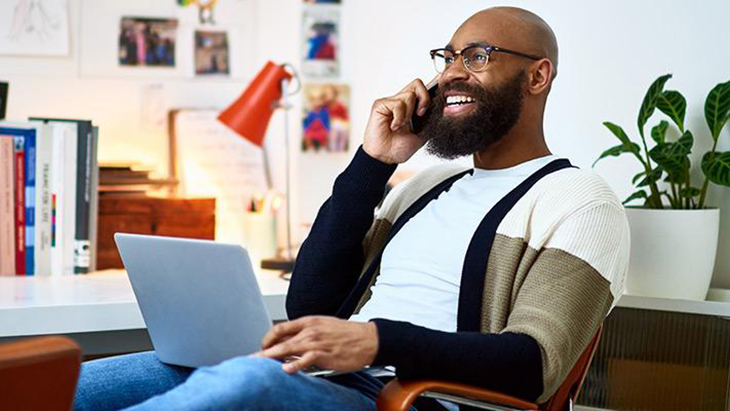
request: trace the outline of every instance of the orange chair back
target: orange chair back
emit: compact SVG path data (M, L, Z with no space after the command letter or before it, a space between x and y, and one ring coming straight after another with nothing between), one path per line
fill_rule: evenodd
M67 337L41 337L7 343L0 345L0 410L22 410L67 411L71 409L80 368L81 358L81 350L76 343Z
M602 332L602 325L601 325L588 345L575 364L566 378L552 397L545 403L540 405L540 410L547 411L561 411L567 409L566 406L569 400L575 402L579 393L590 365L599 343Z

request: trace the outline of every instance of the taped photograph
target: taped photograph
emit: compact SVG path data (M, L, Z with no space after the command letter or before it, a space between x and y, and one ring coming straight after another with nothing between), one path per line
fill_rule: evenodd
M178 23L177 19L169 19L134 17L123 17L121 21L118 56L120 66L176 67L175 52Z
M349 107L350 91L349 86L345 85L327 83L329 84L305 84L304 89L304 100L302 151L327 152L347 152L349 144L349 131L350 127L349 116Z
M324 9L309 7L304 9L303 18L303 57L302 68L305 75L315 77L333 78L339 76L340 46L339 41L340 19L339 11L328 8Z
M195 31L195 59L196 75L202 76L213 75L230 75L230 57L228 35L225 31Z

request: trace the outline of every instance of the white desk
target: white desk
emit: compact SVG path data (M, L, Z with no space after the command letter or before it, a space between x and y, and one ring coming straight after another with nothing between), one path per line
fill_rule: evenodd
M109 270L81 276L36 277L0 277L0 341L25 336L56 334L70 335L80 342L86 354L99 354L134 351L151 348L145 325L125 271L121 270ZM730 304L721 302L676 300L623 295L617 307L633 308L705 315L730 318ZM286 320L285 299L289 283L280 279L275 271L259 270L257 277L268 311L274 320Z
M0 340L24 336L55 334L64 334L73 337L81 344L85 354L99 354L132 351L150 348L147 331L125 270L108 270L82 276L32 277L0 277ZM289 282L280 279L277 272L262 270L256 275L264 298L264 302L273 320L286 320L285 298Z

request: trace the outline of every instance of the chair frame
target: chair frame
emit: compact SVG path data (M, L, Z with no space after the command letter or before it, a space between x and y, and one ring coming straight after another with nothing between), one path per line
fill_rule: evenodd
M408 411L415 400L420 396L448 401L481 409L497 411L535 410L548 411L561 411L567 409L572 410L573 404L577 398L594 355L598 346L602 332L601 325L559 388L548 401L542 404L538 404L501 393L469 385L433 380L400 381L396 379L389 382L380 392L377 399L377 411Z

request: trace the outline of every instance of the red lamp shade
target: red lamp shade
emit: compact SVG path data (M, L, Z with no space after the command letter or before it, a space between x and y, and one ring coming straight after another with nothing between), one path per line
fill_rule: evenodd
M275 108L275 104L281 97L281 81L292 79L292 74L285 70L283 66L277 65L269 61L238 99L218 116L219 120L238 134L262 148L265 134L270 118Z

